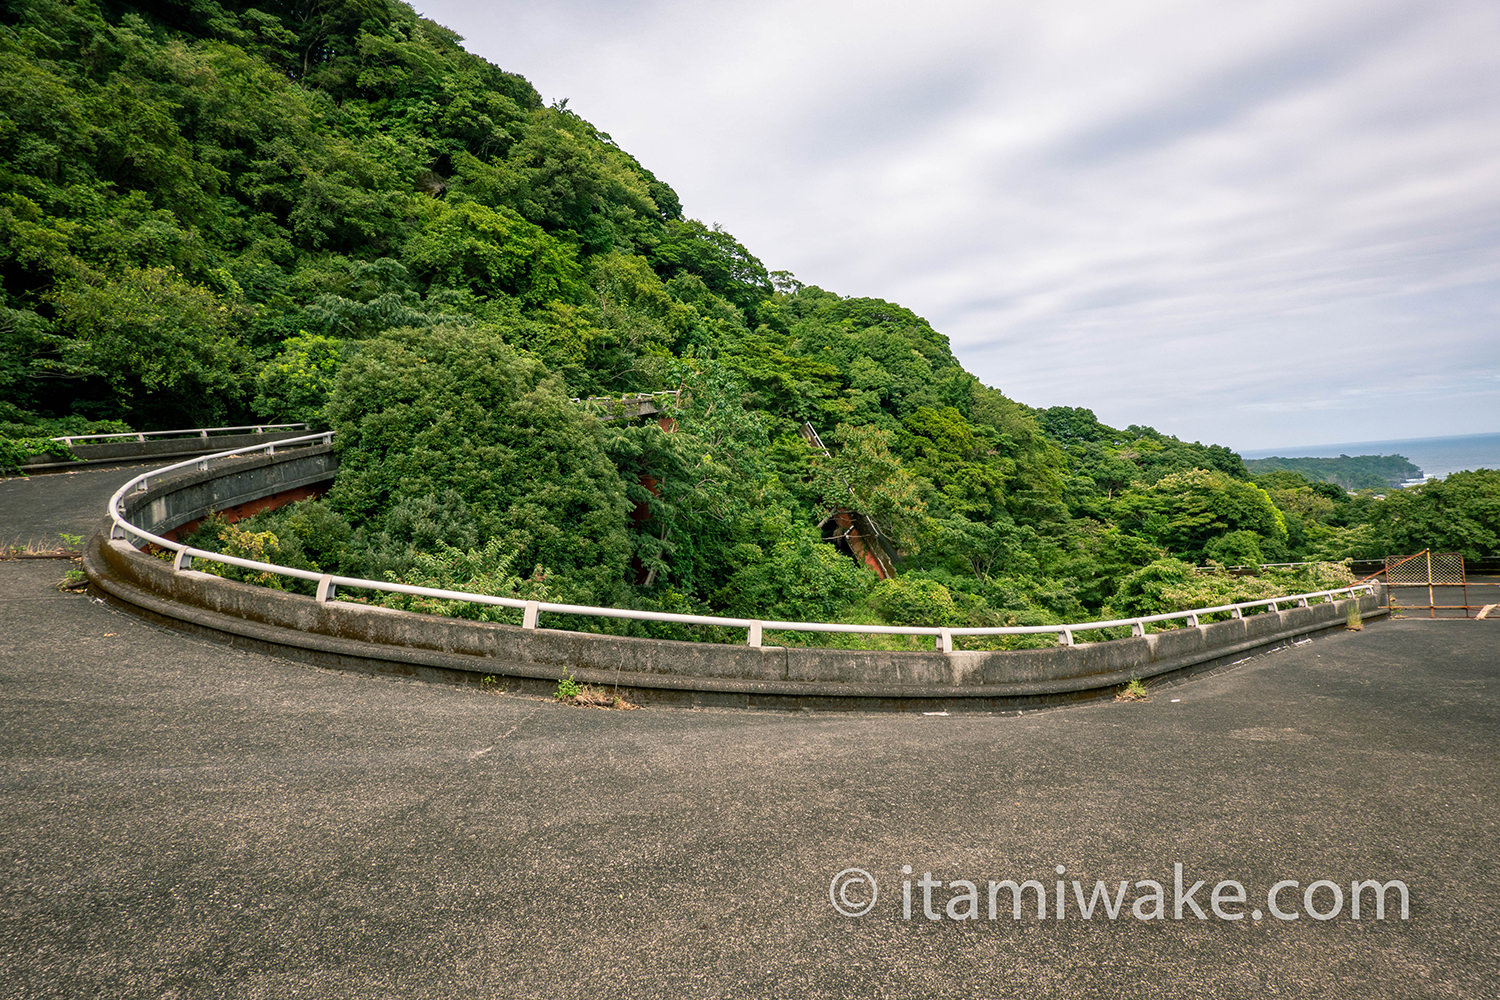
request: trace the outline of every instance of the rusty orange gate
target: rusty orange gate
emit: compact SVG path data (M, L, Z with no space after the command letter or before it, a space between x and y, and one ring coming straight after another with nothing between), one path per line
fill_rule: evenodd
M1435 553L1428 549L1409 556L1388 556L1385 561L1385 573L1391 611L1429 611L1429 617L1438 617L1440 611L1461 611L1465 618L1469 617L1468 587L1463 556L1459 553ZM1453 603L1457 597L1462 603Z

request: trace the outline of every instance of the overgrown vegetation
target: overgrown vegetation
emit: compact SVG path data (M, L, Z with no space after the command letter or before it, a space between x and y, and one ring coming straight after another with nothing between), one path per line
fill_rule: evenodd
M0 398L0 474L19 468L31 459L44 457L50 461L70 461L76 458L67 445L51 439L64 436L119 432L130 429L124 422L116 420L91 420L75 414L58 417L45 417L19 408L16 404Z
M1184 442L1148 427L1109 428L1085 408L1032 409L975 380L926 321L890 301L842 297L767 268L729 233L686 216L673 189L563 104L547 105L526 81L465 52L454 35L395 1L121 4L20 0L0 13L0 442L18 462L46 436L105 429L304 419L336 428L342 468L330 495L234 524L207 522L192 544L323 572L392 579L506 597L763 618L960 626L1026 625L1198 607L1346 583L1348 574L1324 567L1249 577L1195 573L1190 564L1336 560L1432 545L1478 555L1500 551L1500 473L1466 473L1382 499L1280 470L1254 476L1229 448ZM671 434L649 421L600 421L574 397L683 389ZM835 545L844 508L874 519L901 571L888 581ZM743 631L578 619L565 625L654 636L743 641ZM387 595L386 605L519 623L519 610ZM839 642L912 649L928 640L868 636ZM775 642L822 643L827 636L777 632ZM806 423L829 448L811 448L799 431Z

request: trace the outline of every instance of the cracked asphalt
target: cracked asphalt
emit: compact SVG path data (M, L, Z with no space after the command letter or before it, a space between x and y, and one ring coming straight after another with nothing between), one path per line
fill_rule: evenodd
M1095 703L1021 714L926 716L647 709L623 712L566 707L519 695L325 671L176 634L56 587L64 561L0 563L0 997L1383 997L1494 998L1500 978L1500 680L1500 622L1404 619L1336 633L1152 690L1145 703ZM1011 918L947 919L954 886L934 892L939 921L926 919L919 880L1053 880L1166 883L1167 920L1082 918L1071 903L1061 919ZM122 472L0 481L0 541L93 527ZM1296 880L1280 905L1302 911L1301 889L1322 878L1343 885L1368 878L1408 884L1410 918L1312 920L1250 919L1276 881ZM1247 886L1242 920L1171 918L1171 880L1179 862L1205 911L1213 884L1233 879ZM842 917L830 902L830 879L857 866L879 883L875 906L863 917ZM913 915L902 915L902 881L912 879Z

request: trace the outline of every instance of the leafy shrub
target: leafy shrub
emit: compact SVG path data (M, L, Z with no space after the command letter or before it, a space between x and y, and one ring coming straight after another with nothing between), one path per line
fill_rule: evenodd
M1231 604L1282 596L1289 591L1272 579L1255 576L1234 576L1220 573L1200 574L1190 565L1177 559L1160 559L1125 578L1104 609L1104 618L1129 618Z
M524 580L511 570L519 553L506 547L502 538L492 538L482 547L465 550L441 544L434 552L416 552L411 568L400 582L416 586L525 600L550 600L551 596L545 584L545 571L541 570L531 579ZM395 593L379 594L377 600L382 606L473 620L521 624L521 610L476 602L447 600Z
M784 524L782 534L767 548L747 544L741 551L740 567L716 596L716 603L729 609L731 615L785 621L837 621L849 606L860 602L877 579L873 571L837 552L832 546L822 543L813 526Z
M624 517L630 506L623 481L602 448L603 426L591 415L569 402L563 385L537 362L514 351L493 329L443 327L393 330L368 341L341 369L327 412L337 432L342 463L329 501L348 519L401 542L481 548L497 537L515 553L517 571L529 576L541 564L563 579L576 598L612 598L625 577L631 550Z
M20 467L29 459L45 455L55 456L66 461L76 457L62 442L51 441L51 437L105 433L128 432L131 428L125 423L115 420L91 420L75 415L59 418L45 418L21 409L12 403L0 400L0 473Z
M1259 535L1252 531L1236 530L1214 539L1207 544L1204 551L1206 558L1227 566L1258 566L1263 560Z
M1268 578L1276 582L1283 593L1305 593L1349 587L1354 581L1354 575L1346 563L1325 561L1306 564L1301 566L1271 569L1267 574Z
M279 540L274 532L253 530L238 523L227 522L218 512L211 512L200 528L198 535L208 534L220 544L212 547L226 555L259 562L284 565ZM284 578L272 572L255 571L219 563L204 561L196 567L211 574L277 589L284 589ZM210 548L203 545L193 545L198 548Z
M892 624L931 627L951 626L956 623L959 613L953 596L947 587L933 580L914 577L897 577L880 581L871 592L869 600L885 621Z
M280 353L261 366L255 377L254 410L265 419L289 422L303 422L315 427L324 425L323 408L331 392L338 371L351 349L349 342L302 331L282 342Z
M43 437L12 437L0 436L0 473L20 468L30 459L42 456L52 456L66 460L76 457L63 445Z

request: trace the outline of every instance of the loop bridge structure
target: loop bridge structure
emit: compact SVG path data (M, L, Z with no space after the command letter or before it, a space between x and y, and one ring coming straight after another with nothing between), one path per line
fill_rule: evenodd
M270 440L189 459L129 478L110 499L107 524L87 545L83 564L93 586L111 601L173 627L331 667L459 680L503 678L515 686L549 690L566 673L581 683L603 685L643 702L840 709L921 710L1014 708L1099 696L1129 681L1217 665L1345 623L1353 607L1362 618L1384 614L1378 583L1128 619L1035 626L960 628L773 621L550 603L339 576L230 556L187 546L176 539L213 511L239 516L316 494L333 480L338 464L331 431ZM559 615L744 629L743 645L615 636L560 628ZM519 625L488 623L401 611L347 598L392 593L497 606L517 610ZM776 633L878 634L931 637L931 652L844 649L772 644ZM211 562L312 585L312 596L231 580L193 567ZM1021 636L1055 636L1055 648L1001 650L955 649L955 638ZM1130 637L1107 639L1100 634L1127 629Z

